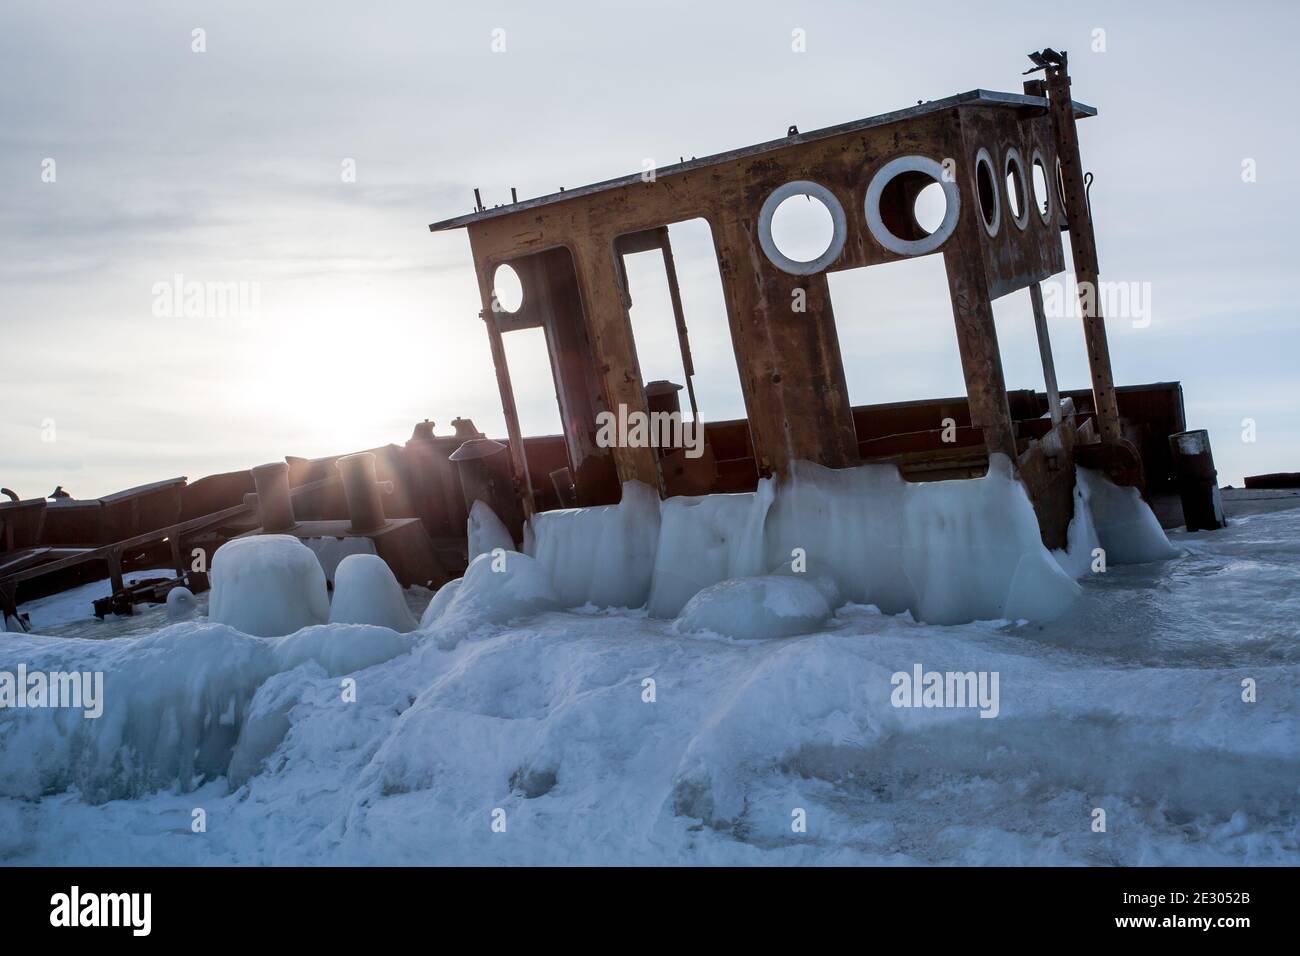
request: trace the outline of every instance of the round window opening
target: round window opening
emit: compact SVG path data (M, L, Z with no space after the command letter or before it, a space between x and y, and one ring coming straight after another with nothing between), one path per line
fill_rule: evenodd
M496 268L493 277L493 292L494 304L499 310L511 313L517 312L522 305L523 297L523 291L522 284L517 273L511 265L503 263Z
M864 203L868 226L873 236L884 248L902 255L919 255L933 252L951 235L956 226L960 204L959 188L938 162L923 156L907 156L891 160L872 177Z
M785 184L772 192L761 207L759 221L759 239L764 252L772 263L789 274L806 275L821 272L838 258L843 249L847 234L845 213L840 203L827 188L809 181L796 181Z
M981 148L977 154L975 168L976 189L985 228L990 236L994 236L999 232L1001 211L999 191L990 155L986 149Z
M796 262L811 262L820 257L829 247L834 237L834 225L830 211L822 201L810 195L792 195L782 201L773 215L771 230L774 243L782 254Z
M1035 201L1040 216L1045 223L1050 223L1051 205L1051 194L1044 161L1040 153L1035 151L1032 164L1032 182Z
M1020 229L1025 229L1028 224L1028 190L1022 161L1018 150L1011 148L1006 154L1004 168L1008 204L1013 220Z
M942 226L947 210L947 198L941 184L933 181L927 181L916 195L912 210L915 223L927 236L933 234Z

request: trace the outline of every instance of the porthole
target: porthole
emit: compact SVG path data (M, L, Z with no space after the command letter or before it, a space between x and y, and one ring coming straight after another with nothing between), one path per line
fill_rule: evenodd
M1052 220L1052 207L1051 190L1045 161L1040 151L1036 149L1032 157L1032 186L1035 200L1040 217L1045 224L1050 224Z
M1028 186L1022 160L1017 148L1008 148L1004 160L1004 180L1007 186L1007 200L1012 219L1020 230L1025 230L1029 221L1029 201Z
M928 254L939 248L955 230L960 212L960 190L940 163L927 157L913 155L895 158L876 171L867 189L864 205L869 231L881 246L894 253L911 256ZM934 185L940 188L944 205L942 217L933 231L922 224L921 219L931 222L935 205L927 188Z
M505 263L499 264L493 274L493 296L494 310L510 313L518 312L522 305L523 297L523 290L521 280L513 267Z
M758 226L760 245L770 261L784 272L795 275L809 275L822 272L841 255L847 236L846 218L842 205L828 189L812 181L793 181L780 186L768 196L761 207ZM813 213L807 221L795 224L791 234L783 237L783 245L795 255L787 255L778 243L773 231L775 217L787 201L814 203L813 207L801 211ZM829 219L829 237L822 236L825 245L821 252L809 258L801 257L817 250L806 245L824 224L817 221L822 214L817 204Z
M987 149L981 148L976 155L975 170L975 187L984 226L989 236L996 236L1000 228L1001 215L1000 190L992 159Z

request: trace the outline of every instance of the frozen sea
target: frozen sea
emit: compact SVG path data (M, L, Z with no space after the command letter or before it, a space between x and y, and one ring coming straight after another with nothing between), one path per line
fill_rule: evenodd
M265 641L199 621L168 626L160 608L116 624L85 619L93 586L27 606L39 635L0 635L0 667L101 667L116 700L90 740L47 711L0 713L0 862L7 864L801 864L1296 865L1300 858L1300 498L1239 505L1227 530L1169 534L1179 557L1087 575L1071 613L1045 624L992 621L937 627L862 605L845 606L817 633L755 642L681 632L638 611L548 611L501 623L466 624L454 634L326 626L270 654ZM998 673L1000 699L996 719L969 708L900 708L892 704L893 674L922 670ZM342 655L320 651L333 634L358 650ZM418 614L430 595L415 589L406 598Z

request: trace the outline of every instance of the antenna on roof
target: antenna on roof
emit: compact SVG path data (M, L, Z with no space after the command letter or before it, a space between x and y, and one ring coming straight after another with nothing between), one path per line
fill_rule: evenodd
M475 204L475 212L481 212L485 210L481 200L480 190L476 187L474 190Z

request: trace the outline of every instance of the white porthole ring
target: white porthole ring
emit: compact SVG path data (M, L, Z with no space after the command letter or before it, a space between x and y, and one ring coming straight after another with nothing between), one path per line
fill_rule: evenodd
M886 249L899 255L912 256L928 254L939 248L955 230L960 212L960 191L956 182L946 175L944 167L936 161L924 156L913 155L892 159L877 171L869 184L864 202L864 210L869 230L878 243ZM907 172L919 172L933 179L944 191L946 206L944 218L934 232L919 240L907 240L894 235L885 224L880 212L880 201L886 187L898 176Z
M981 221L990 237L995 237L1000 230L1001 214L1001 184L990 154L986 148L981 148L977 151L974 167L974 188ZM987 170L993 193L992 207L993 211L993 217L991 223L984 212L983 201L980 196L979 179L979 171L982 164Z
M1034 200L1035 206L1040 206L1039 213L1044 224L1048 225L1052 223L1055 210L1055 202L1053 196L1054 191L1046 162L1040 150L1035 148L1032 155L1031 166L1031 186L1033 182L1032 171L1034 167L1041 168L1043 172L1044 190L1046 194L1045 203L1040 203L1036 188L1034 192Z
M1019 216L1012 214L1012 220L1021 231L1025 230L1028 226L1030 210L1029 206L1031 201L1036 202L1031 196L1022 157L1016 148L1010 147L1005 154L1003 168L1003 181L1015 174L1019 186L1020 208ZM1011 196L1009 192L1008 197L1008 211L1012 212L1010 205ZM1014 163L1014 172L1012 168Z
M818 183L800 180L786 183L772 192L764 202L760 210L758 229L760 245L768 259L781 270L791 275L810 275L822 272L841 255L847 236L847 221L843 207L831 191ZM825 251L815 259L806 262L792 259L781 252L777 246L772 233L773 218L778 208L784 201L793 196L808 196L819 200L829 212L832 220L832 237Z

